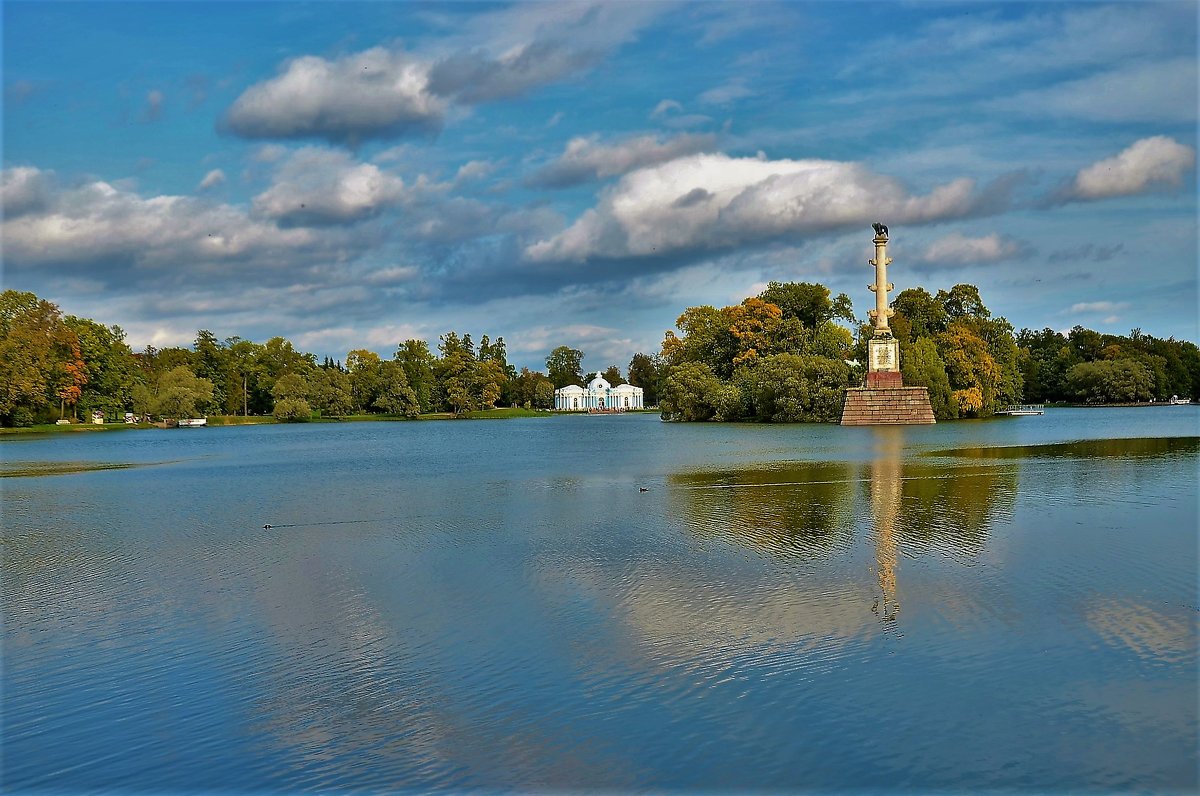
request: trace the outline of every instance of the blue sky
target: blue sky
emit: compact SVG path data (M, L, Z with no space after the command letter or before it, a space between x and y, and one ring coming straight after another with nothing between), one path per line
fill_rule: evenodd
M1067 329L1074 325L1197 340L1197 3L526 3L3 3L3 285L52 299L67 312L123 326L133 346L188 344L199 328L261 341L282 334L305 350L338 358L361 346L388 356L409 336L435 341L445 330L505 336L512 362L542 368L548 350L563 343L585 351L584 367L626 366L635 351L653 352L685 306L734 304L774 280L818 281L850 295L860 316L872 305L871 221L889 224L896 289L977 284L988 306L1018 327Z

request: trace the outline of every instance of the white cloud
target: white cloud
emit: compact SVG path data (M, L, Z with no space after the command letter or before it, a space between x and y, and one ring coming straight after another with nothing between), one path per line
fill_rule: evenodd
M0 211L7 220L44 207L48 199L51 186L51 174L34 167L16 167L3 170L0 176Z
M483 179L493 173L497 167L495 163L485 160L473 160L468 162L459 168L456 174L456 181L463 181Z
M654 109L650 114L651 118L661 118L666 116L673 111L679 113L683 111L683 105L676 100L668 99L664 99L658 103Z
M1155 185L1179 186L1185 173L1195 165L1195 150L1165 136L1157 136L1139 140L1114 157L1102 160L1080 171L1067 192L1067 198L1093 200L1141 193Z
M186 263L194 267L258 258L259 263L284 263L298 252L316 253L318 241L308 230L280 230L272 224L252 220L241 210L230 205L213 204L185 196L162 195L146 198L103 181L94 181L47 197L44 206L16 217L6 217L2 226L6 264L19 267L39 265L92 263L101 270L112 260L154 267L180 268Z
M1103 314L1119 312L1129 306L1128 302L1096 301L1098 302L1087 302L1077 303L1071 306L1068 310L1069 313L1078 314Z
M402 179L382 171L374 164L357 162L346 152L307 146L294 152L279 165L271 187L253 199L253 209L257 214L286 224L309 225L353 222L373 215L385 207L399 202L405 190Z
M226 182L226 176L222 170L215 169L208 172L201 181L198 186L200 190L209 190Z
M318 137L340 144L417 132L432 132L440 129L446 109L446 101L428 91L430 65L405 53L377 47L332 61L316 56L305 56L289 61L278 76L251 86L239 96L226 114L225 125L236 134L251 138L283 138Z
M726 105L745 97L754 95L756 92L746 86L743 78L734 78L721 85L702 93L698 98L701 103L712 105Z
M547 187L566 187L588 181L623 174L634 169L674 160L682 156L714 149L717 137L710 134L681 134L672 138L662 139L650 135L633 138L613 144L601 143L598 135L571 138L560 157L531 176L528 181L532 185Z
M733 158L723 154L692 155L630 173L601 194L600 202L561 233L526 248L526 256L533 261L581 261L594 257L617 258L660 255L695 249L716 250L788 236L827 232L844 226L884 219L891 223L920 223L962 217L979 209L984 199L971 179L959 179L938 187L925 196L911 196L896 179L872 173L860 164L834 161Z
M995 233L977 238L970 238L956 232L931 242L918 257L920 261L933 264L962 264L992 262L1008 259L1020 255L1024 248L1019 242L1004 238Z

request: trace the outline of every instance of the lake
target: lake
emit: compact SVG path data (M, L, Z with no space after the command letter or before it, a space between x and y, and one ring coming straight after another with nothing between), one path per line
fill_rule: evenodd
M1051 409L1043 416L885 428L660 423L655 415L235 427L18 437L1 440L3 505L3 788L11 791L238 792L450 790L865 790L1194 791L1197 787L1197 488L1200 406L1123 409Z

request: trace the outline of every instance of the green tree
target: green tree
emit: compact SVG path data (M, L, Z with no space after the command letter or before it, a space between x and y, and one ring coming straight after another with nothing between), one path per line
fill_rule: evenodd
M581 372L581 365L584 355L582 351L565 346L559 346L552 350L546 360L548 377L556 389L572 384L581 384L583 380Z
M641 353L636 353L631 360L628 369L629 384L643 388L643 402L645 406L656 406L659 402L660 387L663 377L665 366L660 356Z
M901 356L901 368L904 384L908 386L926 387L935 417L940 420L957 418L958 410L946 371L945 364L942 360L933 341L927 337L919 337L915 342L906 347Z
M1074 366L1067 372L1067 386L1075 399L1087 403L1129 403L1147 401L1152 397L1153 376L1145 365L1131 359L1084 362Z
M855 321L850 298L843 293L832 299L830 290L823 285L803 282L793 282L783 283L772 281L757 298L781 308L783 319L795 318L802 322L804 326L813 329L827 322L839 319L851 324Z
M164 373L159 377L152 407L152 413L162 417L179 419L193 417L204 411L212 401L214 389L211 381L197 377L187 365L180 365Z
M724 383L716 376L708 365L700 362L684 362L671 368L659 400L663 420L704 421L715 419L722 404L730 403Z
M298 373L287 373L276 380L271 392L275 401L272 415L280 422L307 422L311 420L312 410L307 398L309 391L309 386L306 378Z
M896 313L892 324L894 333L900 324L907 322L908 333L902 339L916 339L922 337L932 338L944 331L950 319L942 302L930 294L922 287L902 290L891 304Z
M538 373L539 378L535 384L532 401L531 402L534 407L544 409L553 407L554 397L554 387L552 382L546 377Z
M88 319L68 316L64 322L75 334L79 342L81 357L85 364L87 380L81 391L79 407L85 414L92 411L101 411L110 417L117 417L132 407L132 391L138 379L138 367L132 352L126 343L124 330L117 326L108 327Z
M383 362L380 371L380 388L378 396L372 405L388 414L416 418L422 411L417 395L408 382L403 366L396 361Z
M351 388L352 402L356 409L370 411L379 397L383 387L382 363L380 357L374 352L363 349L355 349L347 353L346 362Z
M394 358L400 365L404 372L409 385L416 395L422 414L434 411L434 396L436 388L436 379L435 372L436 360L425 341L417 339L408 339L399 346ZM503 345L502 338L499 343Z
M322 416L340 417L350 414L353 410L353 401L349 376L336 367L323 367L317 369L309 381L309 401L312 408L321 412Z
M755 419L773 422L834 422L840 417L850 370L844 362L823 357L788 354L777 354L762 358L735 374L734 380L745 385Z
M625 379L622 376L619 367L614 364L607 367L601 374L609 384L614 387L626 383Z

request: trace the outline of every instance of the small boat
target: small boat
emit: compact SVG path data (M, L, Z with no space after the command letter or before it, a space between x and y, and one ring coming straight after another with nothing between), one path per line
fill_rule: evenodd
M1173 395L1167 403L1170 405L1188 405L1192 402L1187 398L1181 398L1177 395Z
M190 419L184 418L178 420L178 427L202 427L207 425L207 418L192 418Z
M996 412L997 415L1014 416L1023 416L1044 415L1044 405L1010 405Z

